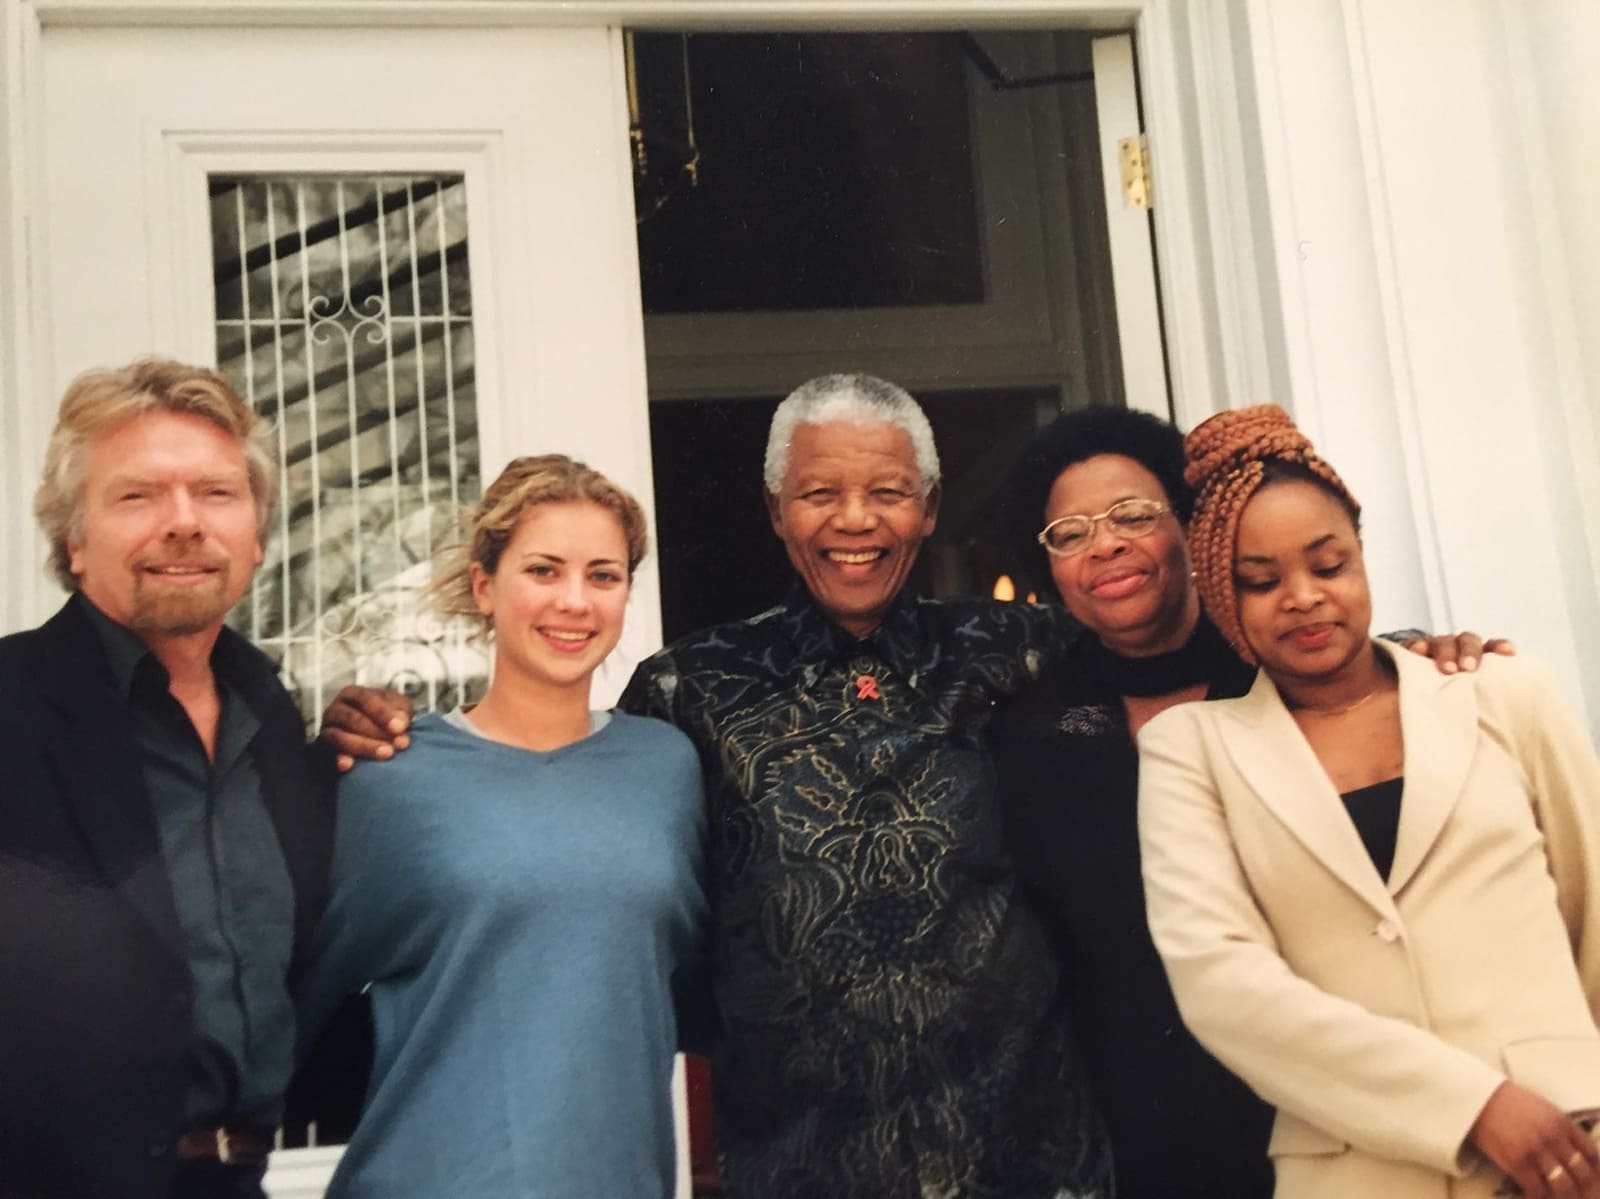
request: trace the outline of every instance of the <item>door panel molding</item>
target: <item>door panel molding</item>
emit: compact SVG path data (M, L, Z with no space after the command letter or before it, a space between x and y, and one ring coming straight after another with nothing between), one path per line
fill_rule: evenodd
M251 131L231 129L151 129L149 153L152 238L150 301L170 329L156 325L156 341L172 345L178 356L200 362L215 354L215 294L208 273L172 271L173 263L210 263L208 185L211 175L240 174L284 175L459 174L465 178L469 229L487 232L469 240L468 251L474 299L490 311L498 311L505 298L495 255L480 248L486 240L503 246L499 180L504 177L504 137L496 130L467 130L443 136L436 130L324 130L287 133L266 129ZM506 434L498 422L505 385L493 321L474 326L476 387L483 410L479 420L486 440L499 445Z

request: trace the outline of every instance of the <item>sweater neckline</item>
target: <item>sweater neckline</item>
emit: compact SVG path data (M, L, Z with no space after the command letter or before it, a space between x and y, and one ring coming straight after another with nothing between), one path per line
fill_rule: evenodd
M447 713L432 713L422 719L434 719L442 726L462 736L471 738L474 743L515 754L526 755L542 760L549 760L576 752L605 740L623 715L617 710L591 712L591 731L576 740L550 750L535 750L497 740L471 725L464 712L459 708Z

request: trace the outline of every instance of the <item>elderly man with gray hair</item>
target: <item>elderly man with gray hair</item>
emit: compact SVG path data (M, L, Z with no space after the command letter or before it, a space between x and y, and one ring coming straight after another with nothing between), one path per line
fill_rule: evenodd
M1055 953L1017 888L1003 844L992 771L982 744L992 702L1026 684L1073 633L1061 610L976 600L938 602L907 595L904 584L938 513L940 470L931 429L919 405L899 386L864 375L830 375L803 383L774 413L764 471L770 520L802 582L777 609L686 637L640 665L621 702L626 709L671 720L698 745L711 806L715 987L723 1028L713 1065L716 1129L727 1193L740 1199L955 1199L1069 1199L1111 1195L1109 1160L1073 1060Z
M45 626L0 639L0 962L0 1194L9 1199L256 1199L293 1065L296 1029L288 988L324 902L332 836L331 769L310 756L300 716L265 657L222 624L260 564L276 480L248 405L216 371L154 359L78 377L62 401L35 504L56 576L72 595Z

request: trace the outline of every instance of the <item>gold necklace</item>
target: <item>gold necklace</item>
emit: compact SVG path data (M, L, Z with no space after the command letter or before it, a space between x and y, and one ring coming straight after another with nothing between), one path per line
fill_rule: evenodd
M1353 702L1342 706L1331 708L1322 708L1309 705L1299 705L1295 711L1322 716L1336 716L1350 713L1360 708L1384 690L1382 684Z

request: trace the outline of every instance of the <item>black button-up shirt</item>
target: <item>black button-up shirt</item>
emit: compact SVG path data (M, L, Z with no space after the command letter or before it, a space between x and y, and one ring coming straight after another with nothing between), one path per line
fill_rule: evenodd
M192 1076L185 1107L193 1126L275 1127L294 1058L294 1016L285 981L292 948L294 896L282 850L262 796L260 779L249 750L260 725L256 715L228 683L226 661L213 657L222 704L214 761L210 760L192 722L170 691L167 671L134 635L79 596L103 642L117 688L128 699L137 748L193 982L190 1004L194 1026Z
M1059 1199L1110 1194L1106 1153L1073 1061L1056 956L1017 886L1001 830L993 772L982 742L994 701L1033 679L1074 634L1063 611L1035 606L900 598L873 635L855 640L797 590L780 609L687 637L641 664L622 699L625 709L670 719L696 742L704 766L711 812L716 994L724 1027L712 1070L718 1138L727 1193L740 1199L827 1195L832 1199Z

